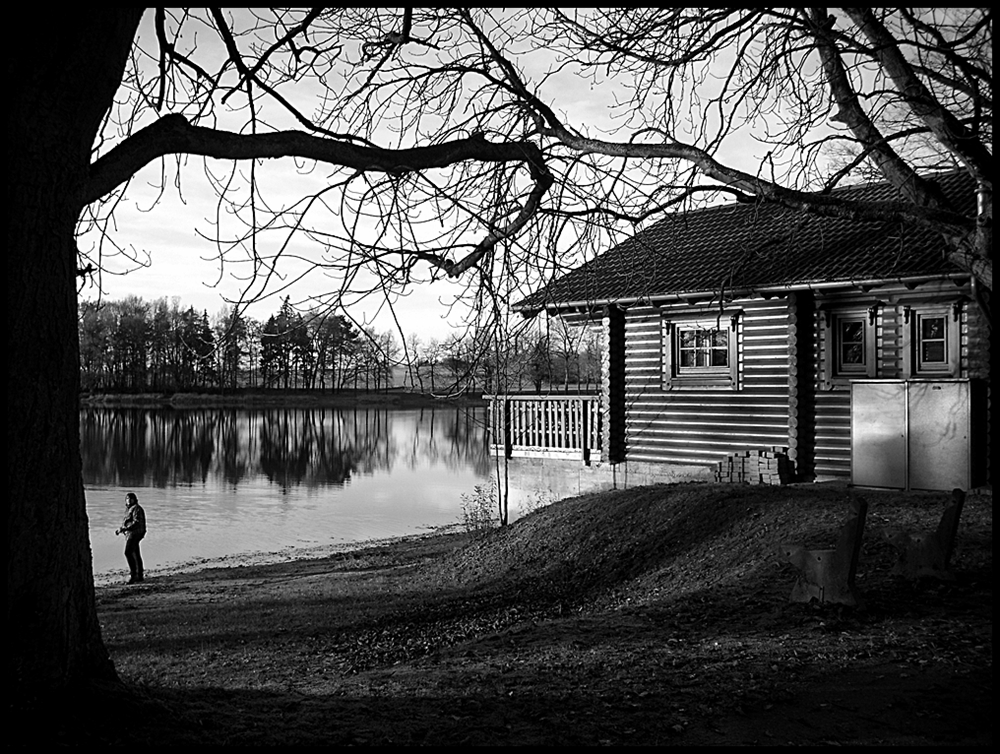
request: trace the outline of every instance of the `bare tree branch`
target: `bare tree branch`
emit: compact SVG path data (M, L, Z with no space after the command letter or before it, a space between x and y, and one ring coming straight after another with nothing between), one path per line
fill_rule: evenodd
M966 129L960 120L942 106L933 94L914 73L911 66L901 52L894 38L869 9L845 8L844 12L852 19L872 43L874 56L880 61L900 92L904 94L906 102L933 132L941 144L950 150L980 178L992 182L992 155L983 143Z

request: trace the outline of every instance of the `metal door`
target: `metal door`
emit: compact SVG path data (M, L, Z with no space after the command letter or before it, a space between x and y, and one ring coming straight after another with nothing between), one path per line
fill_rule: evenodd
M852 484L860 486L883 487L905 489L907 485L907 425L906 384L901 381L854 381L851 385L851 470Z
M970 482L970 384L966 381L911 381L908 386L908 402L909 424L908 432L909 464L908 482L911 489L933 490L968 489Z

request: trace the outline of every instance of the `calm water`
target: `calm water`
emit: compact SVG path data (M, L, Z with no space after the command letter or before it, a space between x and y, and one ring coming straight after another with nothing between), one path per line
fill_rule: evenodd
M148 534L141 547L147 572L249 553L300 553L309 549L414 533L462 521L462 497L489 479L491 464L487 447L484 409L433 408L410 410L344 409L116 409L87 407L81 411L82 451L95 574L99 583L125 574L124 539L113 535L123 516L125 492L135 491L147 514Z

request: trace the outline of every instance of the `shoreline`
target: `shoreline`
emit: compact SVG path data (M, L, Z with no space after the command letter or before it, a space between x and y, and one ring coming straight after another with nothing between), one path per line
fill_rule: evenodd
M345 553L377 547L399 545L464 532L464 523L452 523L434 527L429 527L423 532L306 547L288 547L272 551L262 550L242 552L207 558L200 558L146 569L146 576L152 579L219 569L248 568L303 561L318 560ZM99 589L121 585L128 575L128 568L123 567L93 574L95 588Z
M437 396L427 393L410 392L397 389L386 392L358 392L350 391L334 393L293 391L213 393L167 392L132 394L80 394L80 405L92 407L156 408L225 407L295 407L299 408L328 407L420 408L446 406L484 406L488 403L478 395Z

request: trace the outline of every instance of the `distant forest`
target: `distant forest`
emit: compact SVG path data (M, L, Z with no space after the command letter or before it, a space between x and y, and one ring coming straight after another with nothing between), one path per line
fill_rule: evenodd
M556 332L526 331L506 340L508 352L500 353L479 343L475 333L424 342L409 335L404 348L392 332L379 333L370 328L359 329L343 314L297 312L286 299L266 323L242 315L235 306L212 317L191 307L183 308L178 297L148 302L132 295L121 300L80 303L79 317L81 388L91 393L198 392L249 389L270 389L323 391L380 391L397 387L432 393L478 392L482 393L593 389L600 383L600 340L596 329L559 323Z

